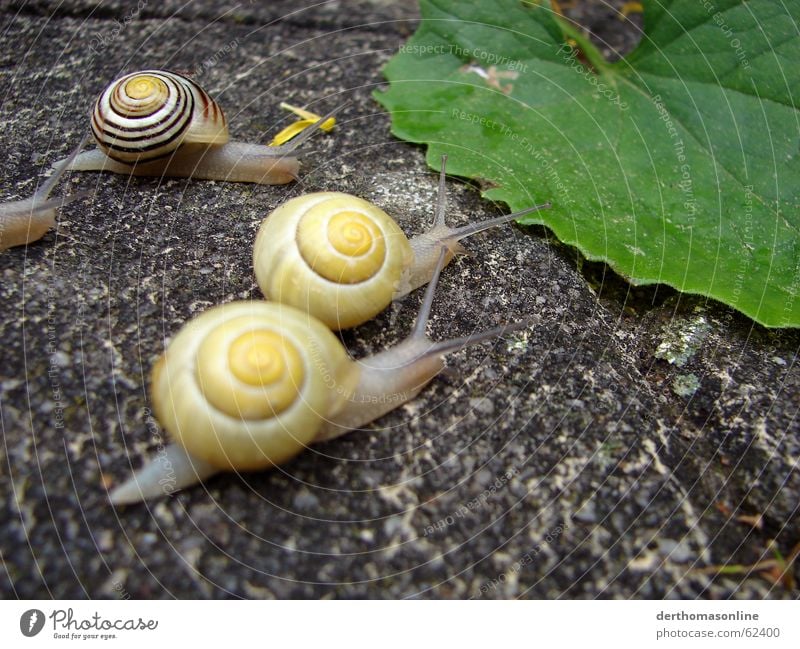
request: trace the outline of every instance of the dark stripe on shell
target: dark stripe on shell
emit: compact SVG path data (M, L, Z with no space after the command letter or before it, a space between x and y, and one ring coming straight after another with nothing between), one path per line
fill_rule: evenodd
M92 129L96 138L110 157L124 163L144 162L172 155L175 142L181 140L193 121L192 116L198 108L196 104L198 97L203 103L203 113L208 119L209 107L213 113L212 121L216 123L221 120L221 128L226 122L224 114L210 96L193 81L177 74L154 71L142 71L122 78L115 82L113 90L107 89L98 100L92 113ZM170 98L175 97L175 103L170 112L156 122L140 126L126 126L115 122L112 118L101 114L102 99L109 93L108 103L112 113L127 121L150 118L158 112L159 108L147 114L131 116L120 111L114 104L115 96L122 86L137 75L146 73L159 78L166 84ZM166 138L144 146L137 144L162 137L172 129L176 130ZM123 156L114 155L115 153L128 154Z
M146 133L150 131L158 132L167 130L181 119L186 119L187 122L191 120L191 113L194 104L192 99L186 111L186 101L180 101L175 104L169 113L165 113L163 117L157 121L145 125L132 127L126 126L109 119L104 119L104 123L124 133ZM159 111L155 111L146 117L151 117ZM167 128L158 129L158 127L166 124ZM94 111L99 113L99 110Z

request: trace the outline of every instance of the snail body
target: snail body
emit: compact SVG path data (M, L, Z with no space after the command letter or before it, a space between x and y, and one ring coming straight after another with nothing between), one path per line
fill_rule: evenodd
M213 308L199 316L178 333L154 368L151 388L154 413L174 441L160 455L110 494L112 504L127 504L154 497L194 484L220 471L248 471L271 467L285 462L311 444L330 440L363 426L413 398L443 369L445 354L529 324L525 321L463 338L433 343L425 334L436 282L446 257L443 249L412 333L395 347L358 361L351 360L336 336L315 318L288 305L262 302L238 302Z
M296 149L317 130L324 120L306 130L288 144L276 147L250 143L230 141L227 120L222 109L213 98L194 81L177 73L161 70L145 70L125 75L108 86L96 101L91 114L91 126L98 148L81 154L70 165L70 169L84 171L108 171L127 175L179 177L265 184L284 184L297 179L300 165Z
M0 204L0 252L12 247L26 244L39 240L55 223L55 216L58 208L86 196L88 192L79 192L71 196L50 198L50 194L63 176L72 160L76 157L85 144L85 137L68 157L56 166L51 175L30 198Z
M270 213L260 227L254 247L254 268L257 281L266 298L290 305L308 312L335 330L354 327L374 317L393 301L429 282L442 247L446 249L445 264L449 263L456 253L465 252L459 242L470 235L507 222L549 205L540 205L512 214L456 228L449 227L445 221L445 158L443 155L435 221L429 230L409 240L391 217L375 205L355 196L333 192L311 193L291 199Z

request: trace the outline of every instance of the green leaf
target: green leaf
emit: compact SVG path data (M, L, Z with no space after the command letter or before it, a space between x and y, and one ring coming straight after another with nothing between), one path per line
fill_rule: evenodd
M555 205L524 220L548 225L560 239L579 248L590 259L605 261L633 283L666 283L681 290L718 299L767 326L800 326L800 235L798 231L800 118L793 92L800 88L800 3L765 0L645 0L645 32L639 47L628 58L609 64L587 40L552 13L547 2L421 0L422 20L418 31L384 69L391 87L374 95L391 112L393 134L410 141L428 144L427 162L438 169L440 154L449 153L448 172L480 180L488 198L506 202L513 211L550 199ZM580 46L574 50L566 43L569 37Z

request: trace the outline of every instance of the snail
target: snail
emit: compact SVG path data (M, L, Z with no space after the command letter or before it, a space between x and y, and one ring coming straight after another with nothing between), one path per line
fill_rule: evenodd
M82 191L67 197L48 198L69 166L87 142L85 137L68 157L57 164L51 175L30 198L0 204L0 252L14 246L24 245L39 240L55 223L55 215L58 208L87 196L88 192Z
M110 494L112 504L129 504L175 491L203 480L220 471L249 471L272 467L288 460L311 444L330 440L363 426L415 397L444 367L443 357L448 353L529 325L528 319L465 337L438 342L430 341L425 332L438 278L446 260L446 250L442 248L411 335L394 347L359 361L351 360L336 336L321 321L292 307L278 303L241 301L214 307L192 320L175 337L153 369L151 391L154 413L173 440L158 456Z
M354 327L374 317L392 302L430 281L440 246L446 247L446 264L458 253L465 252L459 241L478 232L516 219L533 211L550 207L549 202L514 213L456 228L449 227L445 221L445 177L446 156L442 156L436 213L433 225L427 232L408 240L394 220L380 208L356 196L334 192L311 193L291 199L269 214L260 227L254 247L254 266L257 282L266 298L291 305L308 312L335 330Z
M108 171L127 175L179 177L265 184L284 184L297 179L299 170L298 147L308 140L338 109L333 110L286 145L276 146L230 141L227 121L221 108L198 84L183 75L163 70L146 70L128 74L110 84L97 99L91 114L91 129L99 148L79 155L70 165L70 169L82 171Z

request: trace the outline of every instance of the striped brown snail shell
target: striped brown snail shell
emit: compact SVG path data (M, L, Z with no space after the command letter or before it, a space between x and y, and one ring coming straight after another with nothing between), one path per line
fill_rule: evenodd
M284 184L297 179L300 165L296 149L316 132L333 111L285 145L276 146L230 141L226 117L222 109L204 89L191 79L178 73L161 70L145 70L126 75L116 80L103 91L95 103L91 115L91 126L98 148L79 155L68 167L73 170L88 171L109 171L126 175L179 177L265 184Z
M92 132L97 143L107 156L117 161L129 164L147 162L170 155L182 144L225 144L229 139L227 121L221 108L197 83L178 74L155 70L131 73L119 79L106 88L97 100L92 112L91 123Z

